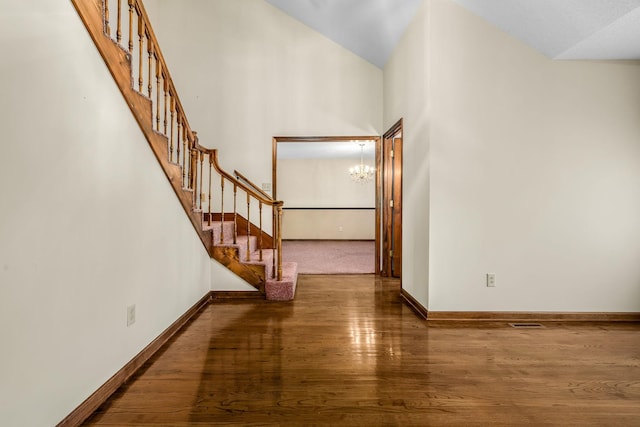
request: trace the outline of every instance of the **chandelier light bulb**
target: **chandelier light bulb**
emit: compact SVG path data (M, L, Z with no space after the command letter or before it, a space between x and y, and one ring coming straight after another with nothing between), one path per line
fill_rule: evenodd
M373 166L365 165L364 162L364 143L360 143L361 151L361 159L359 165L352 166L349 170L350 176L355 182L362 183L370 182L373 178L375 173L375 169Z

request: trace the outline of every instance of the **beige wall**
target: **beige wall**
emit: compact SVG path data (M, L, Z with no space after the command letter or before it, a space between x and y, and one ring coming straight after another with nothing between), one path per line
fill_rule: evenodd
M548 60L447 0L427 0L385 70L384 127L382 123L382 72L261 1L194 0L182 1L148 0L148 7L193 127L201 132L203 144L220 148L224 167L246 170L257 183L270 181L271 135L379 134L401 117L405 118L404 243L403 286L432 310L640 311L640 191L640 65L636 63L556 62ZM211 263L70 3L39 0L8 4L0 15L1 94L0 110L3 120L3 154L0 158L0 317L3 348L0 367L0 425L55 425L210 289L234 283L229 272ZM126 306L137 304L137 324L126 328ZM497 274L497 288L489 289L483 285L485 272Z
M421 257L406 256L412 249L404 249L404 285L432 310L640 311L640 222L640 88L640 62L551 61L448 0L426 0L422 9L385 70L385 126L405 116L405 200L404 240L426 254L428 241L429 268ZM485 287L485 273L496 273L497 288ZM417 210L429 217L428 230L418 223Z
M427 30L427 5L423 4L384 68L384 129L388 129L402 118L404 127L403 140L403 233L402 237L403 255L402 270L404 288L427 308L429 299L430 197L430 130L429 126L430 98L427 88L429 76L428 59L429 51L427 44L429 34Z
M382 127L382 70L367 62L262 0L231 1L227 0L145 0L147 8L192 126L199 132L201 144L220 150L220 162L228 170L238 169L258 184L272 182L272 136L304 136L379 135Z
M360 163L359 159L336 158L332 159L321 158L319 159L279 159L277 171L277 198L285 201L285 207L310 207L371 208L375 207L375 180L364 183L359 183L352 180L349 174L349 168ZM375 160L367 160L366 164L375 166Z
M238 170L259 185L272 181L272 136L357 135L376 135L382 131L382 71L378 68L261 0L230 1L226 0L146 0L145 4L191 124L199 134L201 145L219 149L221 166L228 171ZM247 289L245 284L228 275L224 268L214 263L212 267L212 288L216 290ZM225 202L227 206L233 205L230 199ZM270 230L270 224L265 223L265 229Z
M333 210L329 209L307 210L285 209L283 216L282 235L284 239L302 240L306 239L329 240L375 240L375 209L365 210Z
M0 18L0 114L2 118L2 155L0 159L0 311L0 426L52 426L59 422L205 294L210 290L210 259L147 144L70 1L37 0L29 2L2 2ZM127 306L136 304L137 322L130 327L126 326Z
M375 239L375 181L359 183L353 181L348 172L350 167L360 162L356 159L335 158L331 159L278 159L277 198L286 201L282 229L283 239L370 240ZM343 208L341 209L298 210L294 208ZM368 210L344 208L373 208ZM374 165L372 160L366 163Z

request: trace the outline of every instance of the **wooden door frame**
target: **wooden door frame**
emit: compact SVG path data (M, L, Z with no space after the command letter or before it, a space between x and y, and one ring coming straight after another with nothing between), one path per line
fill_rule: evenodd
M382 138L379 134L374 136L306 136L302 137L288 136L274 136L272 139L272 197L277 200L277 144L283 142L333 142L356 141L375 141L375 162L376 166L375 185L375 245L376 249L375 254L375 274L380 275L380 241L381 237L380 233L381 221L380 203L381 191L381 174L378 166L381 162L380 156L381 152Z
M379 200L380 208L380 218L377 220L379 229L377 231L381 233L380 240L380 246L377 246L377 268L381 270L380 273L388 277L393 277L393 269L391 265L385 270L382 267L386 265L385 261L388 257L388 249L383 240L385 237L384 233L387 229L383 214L386 207L386 197L382 188L388 184L384 180L384 159L385 141L399 132L403 133L400 141L404 141L403 119L401 118L385 132L381 139L380 150L380 155L376 155L379 161L376 165L379 181L377 186L380 190ZM400 183L400 200L402 200L402 168L403 160L400 156L400 169L399 173ZM400 257L402 257L402 221L398 225L400 236ZM399 207L393 207L400 210L400 214L402 219L402 202ZM399 152L402 154L402 147ZM402 258L400 258L400 263L402 263ZM394 262L391 259L390 263Z

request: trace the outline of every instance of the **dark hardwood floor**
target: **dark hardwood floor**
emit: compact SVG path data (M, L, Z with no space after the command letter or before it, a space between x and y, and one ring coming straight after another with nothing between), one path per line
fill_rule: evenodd
M211 304L87 421L87 425L150 426L274 425L417 426L593 426L640 426L640 323L544 323L544 329L515 329L502 322L423 322L399 301L399 282L376 279L373 275L351 276L300 276L296 301L284 303L256 301Z

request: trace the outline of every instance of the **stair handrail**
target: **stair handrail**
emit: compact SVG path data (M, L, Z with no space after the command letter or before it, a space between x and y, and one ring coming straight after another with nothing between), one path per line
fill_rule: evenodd
M200 146L197 133L191 128L173 80L142 0L114 0L117 7L116 19L117 21L115 38L111 33L112 24L110 24L109 0L102 0L103 11L103 33L110 38L128 54L127 60L133 61L134 51L138 50L137 81L132 73L131 80L132 88L152 102L151 130L167 137L170 144L168 152L169 162L174 162L174 122L177 126L176 149L176 164L182 166L182 187L192 191L192 210L204 216L203 204L206 193L203 181L204 172L203 167L204 159L208 156L208 162L223 179L234 185L234 191L239 188L246 193L248 205L251 197L262 205L272 206L273 233L274 269L277 257L277 281L282 280L281 234L282 209L283 202L274 200L269 196L251 187L224 170L219 166L217 150ZM251 234L250 219L247 213L248 234ZM221 219L224 223L224 208L221 208ZM208 192L209 206L211 206L211 191ZM209 210L209 226L211 222L212 212ZM237 215L234 199L234 217ZM132 62L131 67L133 72L135 66ZM262 259L262 246L261 248L260 259ZM163 111L165 120L161 119ZM123 20L125 28L122 32ZM134 35L134 28L138 31ZM211 181L211 172L208 177Z
M272 236L275 244L273 248L274 252L273 262L277 280L281 282L283 273L282 264L282 237L281 233L282 225L282 215L284 202L279 200L274 200L267 194L259 194L263 191L256 192L250 185L245 185L243 182L224 170L219 164L217 149L211 149L204 147L199 144L197 133L196 132L193 148L207 155L211 165L219 175L234 185L234 193L236 187L241 189L249 196L261 203L272 207ZM222 208L221 216L221 222L224 222L224 211Z
M244 175L241 173L236 169L235 171L234 169L234 175L237 179L245 182L250 186L257 192L266 197L272 200L274 199L270 195L260 188L254 183Z
M163 75L168 82L169 90L173 95L176 105L176 110L180 112L180 115L183 121L182 124L187 130L187 134L190 144L195 143L195 136L186 116L186 114L179 97L165 59L159 46L158 41L145 8L141 0L128 0L129 6L130 8L133 4L144 23L144 29L148 32L147 36L150 40L155 49L153 52L159 62L160 62ZM104 0L106 5L108 0ZM105 25L105 29L109 26Z
M260 195L227 172L222 169L219 165L217 153L217 149L210 149L199 144L199 140L196 133L192 130L179 97L164 57L161 50L152 26L145 8L141 0L129 0L130 5L133 2L144 22L144 28L149 32L148 36L151 40L154 47L154 55L157 54L158 61L160 62L164 77L168 80L169 89L172 93L176 103L176 108L178 108L184 121L183 125L187 130L188 139L192 148L207 154L212 154L213 164L216 171L230 181L250 194L255 198L270 206L275 206L277 205L268 194ZM280 201L280 205L284 204Z

